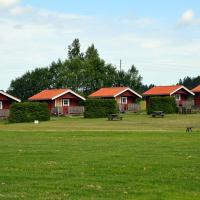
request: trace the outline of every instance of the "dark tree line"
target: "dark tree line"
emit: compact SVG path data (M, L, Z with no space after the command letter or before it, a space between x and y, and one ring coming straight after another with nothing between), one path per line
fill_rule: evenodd
M180 79L178 84L183 85L188 88L191 89L192 89L197 86L200 85L200 76L194 77L190 77L188 76L182 79Z
M52 62L49 67L41 68L36 68L35 70L26 72L25 74L18 78L12 80L10 86L8 90L9 93L22 99L23 100L27 100L31 96L45 89L56 88L69 88L86 96L92 92L102 87L123 86L127 86L134 89L139 92L142 92L150 87L142 84L142 78L134 65L132 65L128 71L120 70L122 71L117 70L112 64L108 64L99 56L98 51L93 44L89 46L85 53L81 52L80 47L80 43L78 39L75 39L72 44L68 48L68 58L63 61L59 60L56 62Z

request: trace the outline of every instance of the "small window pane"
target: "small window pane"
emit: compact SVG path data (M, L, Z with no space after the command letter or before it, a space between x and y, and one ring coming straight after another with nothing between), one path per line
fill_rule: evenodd
M69 106L69 99L63 99L63 106Z
M121 104L127 104L127 97L121 97Z

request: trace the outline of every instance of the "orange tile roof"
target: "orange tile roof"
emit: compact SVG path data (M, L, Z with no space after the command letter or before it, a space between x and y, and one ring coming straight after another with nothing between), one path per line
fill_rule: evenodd
M195 93L200 92L200 85L199 85L191 90L193 91L191 92Z
M200 92L200 85L198 85L198 86L192 89L192 92L197 93L195 92Z
M88 96L91 97L113 97L121 92L122 92L125 90L130 88L126 87L112 87L110 88L102 88L93 93Z
M46 89L48 90L44 90L33 96L28 99L31 100L50 100L57 96L62 94L63 93L68 91L70 89Z
M178 89L184 86L178 85L174 85L172 86L156 86L150 89L144 93L143 94L144 96L153 95L169 95Z

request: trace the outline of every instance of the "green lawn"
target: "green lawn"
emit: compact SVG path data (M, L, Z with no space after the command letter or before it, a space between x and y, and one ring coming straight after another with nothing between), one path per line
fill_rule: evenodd
M168 115L163 119L153 119L145 115L125 115L123 121L119 122L109 122L104 119L87 120L79 117L53 119L49 122L45 122L38 125L31 124L8 124L4 122L0 122L0 199L8 199L12 200L19 199L55 200L62 199L79 199L83 200L94 199L125 199L148 200L200 200L200 134L198 126L200 115ZM187 124L192 124L196 126L195 131L191 135L185 133L185 128Z
M112 131L185 131L186 126L193 126L196 128L193 130L200 130L200 114L184 115L167 115L163 118L153 118L145 114L127 114L123 116L123 121L109 121L105 118L97 119L85 119L81 117L68 117L54 118L49 122L43 122L37 125L33 124L34 123L9 124L3 121L0 121L0 131L49 131L47 132L54 131Z

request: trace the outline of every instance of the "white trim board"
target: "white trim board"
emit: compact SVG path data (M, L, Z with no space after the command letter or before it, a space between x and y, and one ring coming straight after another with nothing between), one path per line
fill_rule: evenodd
M134 94L140 98L142 98L142 96L136 92L129 88L128 88L124 89L124 90L120 92L113 96L116 97L125 92L128 91L132 92Z
M185 87L184 86L180 86L179 88L170 93L170 96L177 92L178 91L182 89L186 90L187 92L194 96L195 94L191 91Z
M0 95L1 94L5 96L18 102L21 102L21 100L6 93L2 91L0 91Z
M76 96L85 101L86 99L85 98L81 96L69 89L70 90L67 90L64 92L58 95L54 96L51 100L54 100L68 93L71 93Z

